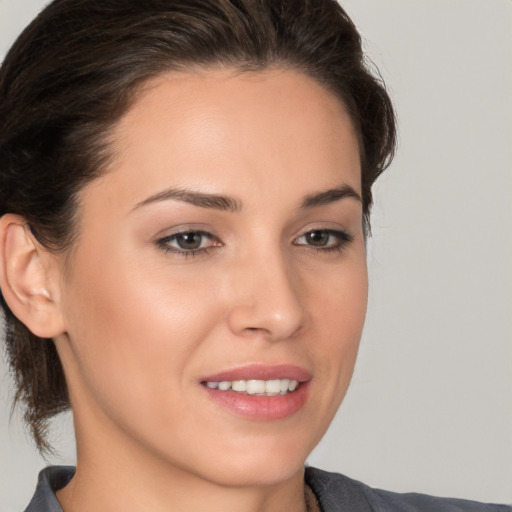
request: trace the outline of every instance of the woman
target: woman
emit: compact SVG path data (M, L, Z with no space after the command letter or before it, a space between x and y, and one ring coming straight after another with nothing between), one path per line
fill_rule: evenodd
M503 507L375 491L339 475L304 468L304 461L325 431L348 389L365 314L367 286L365 248L372 184L391 159L395 140L394 113L384 88L365 68L357 32L342 9L331 1L304 2L146 1L109 0L100 2L56 0L28 28L5 59L0 80L1 243L1 288L7 323L6 341L27 421L40 449L48 449L44 428L48 418L72 405L77 442L77 468L52 468L44 472L29 511L105 509L198 510L440 510L507 510Z

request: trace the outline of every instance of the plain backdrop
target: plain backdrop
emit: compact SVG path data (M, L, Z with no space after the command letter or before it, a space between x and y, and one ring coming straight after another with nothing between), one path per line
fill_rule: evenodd
M377 184L372 237L367 247L371 284L367 323L352 385L332 427L309 461L312 465L344 473L380 488L512 503L512 22L511 0L345 0L343 4L362 33L367 51L382 73L396 106L400 127L400 145L395 162ZM39 469L49 463L74 463L71 417L65 416L56 420L53 439L60 455L44 462L34 449L17 415L9 419L12 391L4 361L0 367L0 512L22 511L33 492ZM44 4L43 0L0 0L0 57L15 37Z

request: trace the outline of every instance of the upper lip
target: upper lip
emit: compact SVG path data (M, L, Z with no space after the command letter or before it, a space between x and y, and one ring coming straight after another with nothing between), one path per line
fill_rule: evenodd
M250 364L222 371L215 374L209 375L201 379L202 382L214 382L244 380L266 380L285 379L296 380L300 382L308 382L312 377L309 371L298 366L287 364L270 365L260 364Z

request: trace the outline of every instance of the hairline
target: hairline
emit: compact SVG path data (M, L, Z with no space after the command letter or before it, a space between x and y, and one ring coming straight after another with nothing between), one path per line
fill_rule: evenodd
M105 152L102 163L93 177L83 184L75 193L70 202L74 211L70 217L68 241L54 252L64 253L64 266L66 274L70 271L72 253L80 238L81 226L80 220L81 198L83 190L100 178L112 171L111 167L119 153L115 146L115 131L123 119L141 98L167 76L186 75L199 76L218 71L232 71L231 76L235 77L245 74L251 74L256 75L274 71L293 72L311 79L335 98L343 111L348 115L357 140L359 152L361 180L362 180L364 151L361 131L345 100L333 86L307 70L306 66L296 65L284 59L275 59L266 63L259 64L255 62L245 64L232 62L228 59L220 59L209 63L178 61L172 63L142 77L126 89L126 100L122 106L120 114L112 121L105 123L97 122L95 139L103 139L102 148ZM90 149L95 149L93 143ZM363 201L363 208L366 206Z

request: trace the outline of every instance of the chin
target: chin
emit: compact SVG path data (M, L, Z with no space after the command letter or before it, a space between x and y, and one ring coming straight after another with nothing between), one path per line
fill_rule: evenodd
M250 457L251 461L246 459L234 461L225 465L217 465L214 469L211 481L225 486L234 487L269 487L276 486L293 479L299 475L301 479L304 470L305 458L301 457L291 458L288 454L288 458L262 457Z
M306 460L319 440L312 440L290 435L284 439L280 436L272 440L270 436L266 438L261 438L252 442L246 441L242 447L226 449L224 459L218 459L212 468L214 477L217 481L222 480L223 485L238 486L271 486L281 484L298 476L302 477Z
M240 438L236 441L232 438L226 442L216 443L214 435L207 443L201 444L202 449L189 451L187 454L181 453L179 461L171 454L160 454L166 459L168 464L180 469L184 477L188 474L194 474L203 481L208 481L212 484L229 487L253 487L278 485L296 478L302 479L305 462L316 443L290 435L285 438L268 433L264 436L260 436L256 439Z

